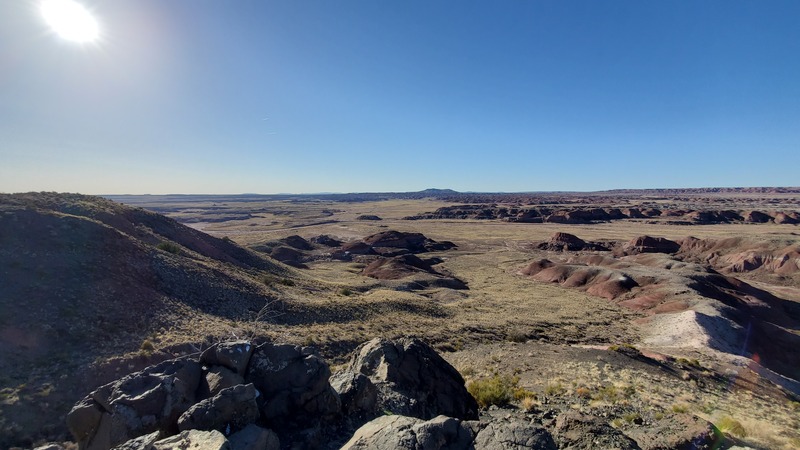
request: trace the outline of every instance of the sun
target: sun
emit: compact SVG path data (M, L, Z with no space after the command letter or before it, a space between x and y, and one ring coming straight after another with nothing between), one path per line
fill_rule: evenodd
M100 31L98 22L84 6L72 0L44 0L40 5L40 10L45 20L55 33L63 39L75 42L83 43L87 43L95 41L99 38Z

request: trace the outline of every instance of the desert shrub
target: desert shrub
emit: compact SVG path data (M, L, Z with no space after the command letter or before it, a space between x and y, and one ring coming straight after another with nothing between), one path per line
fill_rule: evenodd
M641 417L638 413L634 412L630 412L623 415L623 418L626 422L631 423L639 422L641 421Z
M528 339L527 335L519 331L515 330L510 332L506 335L506 339L510 342L521 343L525 343Z
M295 282L292 280L288 278L283 278L279 281L280 283L281 284L287 286L295 286Z
M155 346L154 346L153 342L148 339L145 339L142 343L140 347L140 350L146 352L151 352L155 350Z
M353 293L353 291L348 288L344 287L342 288L341 288L336 292L340 295L345 296L351 296Z
M180 247L176 244L169 242L161 242L155 247L160 250L165 251L169 253L175 254L179 254L180 250Z
M534 411L539 404L539 403L535 396L526 396L521 399L520 404L521 408L525 411L528 412Z
M575 389L575 393L578 397L586 399L591 398L591 392L589 388L585 387L579 387Z
M741 438L747 437L747 432L743 425L738 421L728 416L725 416L715 423L715 425L721 432L735 436Z
M677 404L673 404L671 408L672 412L677 413L687 413L689 409L689 405L688 405L684 403L675 403Z
M467 390L475 399L478 403L480 407L485 408L492 405L501 406L507 405L513 399L518 399L534 395L533 393L518 387L519 377L495 375L490 378L479 379L471 381L467 386Z
M632 345L627 343L623 343L618 345L616 344L609 346L609 350L618 352L621 351L629 350L637 352L639 352L638 348Z
M560 395L565 394L566 390L562 383L557 382L555 383L550 383L545 389L545 395Z
M678 358L677 357L676 362L679 364L692 367L699 368L701 367L700 361L696 359Z

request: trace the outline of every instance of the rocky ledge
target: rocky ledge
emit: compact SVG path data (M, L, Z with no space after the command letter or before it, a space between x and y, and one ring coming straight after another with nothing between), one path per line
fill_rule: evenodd
M671 434L660 430L629 437L600 418L583 415L575 411L528 411L492 408L481 413L474 398L470 395L460 374L428 345L416 339L406 338L395 341L376 338L357 347L346 366L332 376L328 365L312 348L268 343L256 345L244 341L220 343L205 350L199 357L186 357L163 362L98 388L76 404L67 417L68 426L80 449L158 450L179 448L201 450L242 450L298 448L397 449L469 449L710 448L720 444L711 424L697 419Z

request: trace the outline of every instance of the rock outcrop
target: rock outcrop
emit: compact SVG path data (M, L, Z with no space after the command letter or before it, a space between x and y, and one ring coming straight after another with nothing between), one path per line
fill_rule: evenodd
M328 364L308 347L267 343L256 346L243 341L216 344L203 352L196 361L188 357L164 362L100 387L77 404L67 416L68 427L82 449L108 449L145 450L167 448L230 449L278 449L283 439L295 446L317 448L323 446L324 436L343 432L387 412L409 416L415 425L443 414L450 417L417 428L427 442L438 442L441 436L450 436L455 419L478 419L477 403L467 391L459 373L426 344L416 339L386 340L376 339L359 346L347 368L332 377ZM473 435L465 435L471 443Z
M371 382L377 388L376 405L379 410L404 415L427 419L442 415L464 419L478 419L478 404L465 388L463 379L457 371L431 348L417 339L402 339L396 342L376 338L360 346L354 353L346 369L336 376L348 380L357 379L359 374L368 378L361 383ZM357 386L339 392L340 396L349 395ZM361 388L365 393L369 393L368 388Z

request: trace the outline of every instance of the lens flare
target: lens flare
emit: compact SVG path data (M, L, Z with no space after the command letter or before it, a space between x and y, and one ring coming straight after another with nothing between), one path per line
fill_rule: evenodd
M63 39L75 42L91 42L96 40L99 36L99 26L97 21L92 15L83 5L71 0L44 0L40 5L40 10L44 19L53 30L58 35Z

